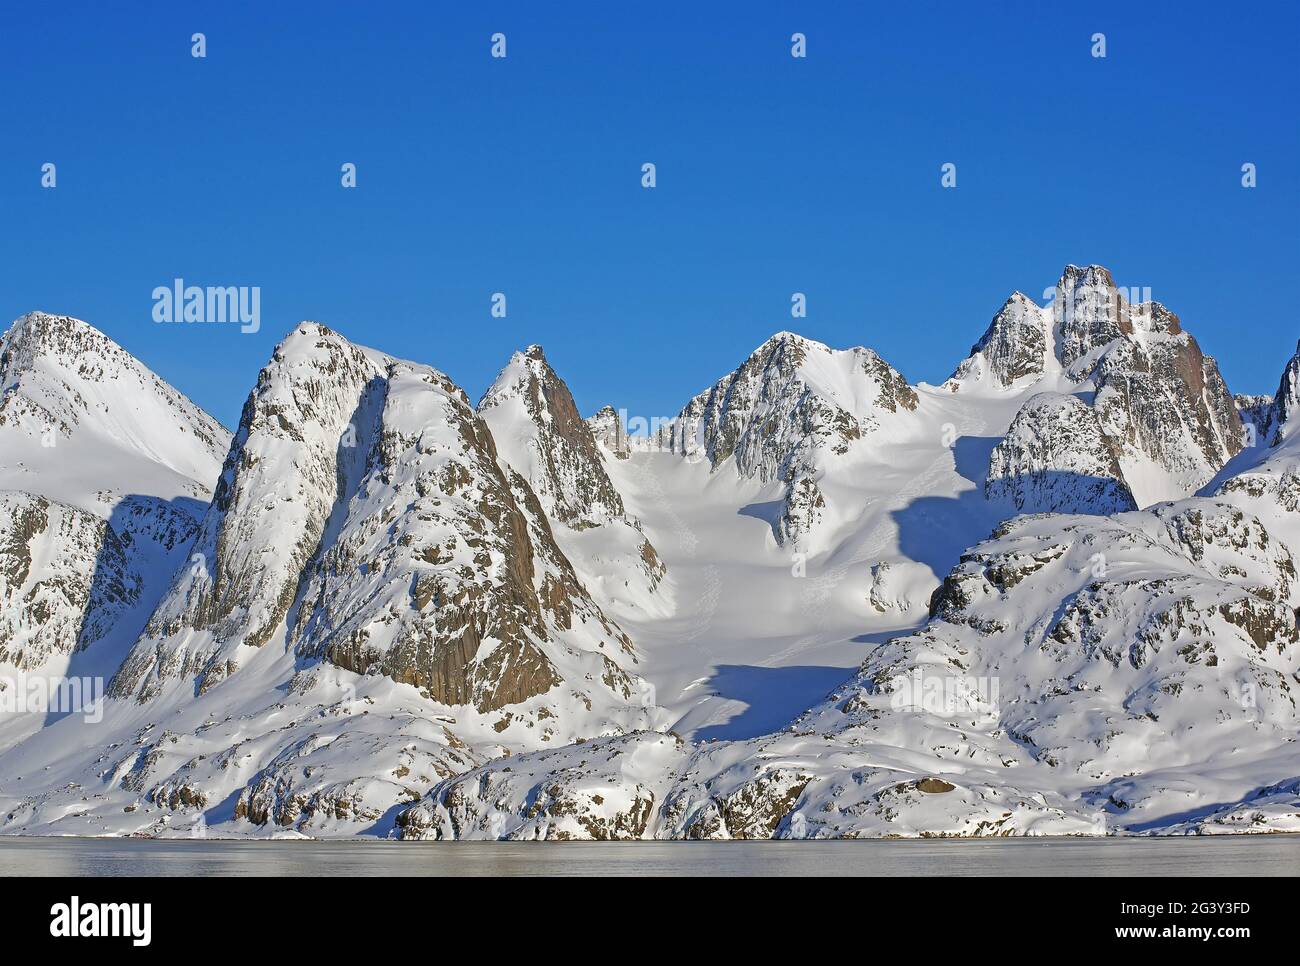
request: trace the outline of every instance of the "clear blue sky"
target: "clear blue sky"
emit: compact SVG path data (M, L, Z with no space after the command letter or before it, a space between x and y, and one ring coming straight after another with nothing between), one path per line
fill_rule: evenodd
M35 307L90 320L229 425L274 345L299 319L318 319L357 341L444 369L476 399L515 348L540 341L587 413L608 402L640 415L670 415L775 330L791 328L836 346L871 345L913 381L944 379L1012 289L1038 296L1067 262L1107 264L1121 285L1149 286L1217 358L1235 392L1272 392L1300 333L1300 136L1300 16L1294 3L655 3L95 3L6 5L0 35L0 314L6 322ZM151 290L179 276L194 284L261 286L263 331L153 324ZM940 189L939 166L958 164L958 189ZM340 164L357 163L359 188L340 188ZM808 318L789 317L793 291L808 293ZM489 296L507 293L509 317L490 318ZM808 35L807 59L788 55L793 31ZM1239 187L1243 162L1257 164L1259 188ZM491 59L489 36L507 34L508 58ZM58 188L40 188L42 163L57 163ZM639 186L644 161L658 165L658 188ZM207 34L207 59L190 57L192 32ZM1089 56L1093 32L1107 34L1107 59Z

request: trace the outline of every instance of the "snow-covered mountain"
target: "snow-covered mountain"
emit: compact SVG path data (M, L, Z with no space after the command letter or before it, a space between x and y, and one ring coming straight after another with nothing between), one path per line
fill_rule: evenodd
M230 433L106 336L80 320L34 312L16 321L0 339L0 600L0 670L65 672L75 656L94 648L76 667L115 668L186 551L211 492Z
M745 741L688 746L667 733L611 739L594 748L549 751L484 766L441 784L397 820L407 837L524 838L709 838L1044 834L1098 834L1116 826L1138 832L1184 822L1180 817L1265 794L1276 804L1278 780L1294 781L1299 713L1293 692L1300 664L1295 557L1252 516L1222 504L1196 499L1111 517L1052 515L1018 517L968 554L936 594L927 626L874 649L855 677L779 732ZM1247 828L1295 828L1295 813L1264 812Z
M134 494L206 503L230 437L229 432L105 335L81 320L34 312L16 321L0 340L0 444L5 455L0 467L0 489L31 491L103 516L115 496Z
M248 399L210 507L169 590L113 679L103 720L92 724L69 716L6 753L6 768L23 775L64 735L87 731L111 739L71 757L72 787L99 786L93 805L80 809L70 785L27 780L5 826L77 828L115 816L122 828L165 835L173 820L190 823L216 801L229 803L221 818L243 830L266 824L356 834L436 780L498 755L657 724L651 687L636 674L638 657L630 637L592 599L554 539L542 506L524 478L499 459L491 433L459 388L440 372L354 345L322 326L304 322L277 348Z
M1093 505L1094 515L1044 514L1015 517L964 556L933 596L926 626L874 648L855 676L780 731L741 741L689 745L666 733L607 739L595 748L520 756L507 767L491 762L441 784L396 820L402 836L414 838L706 838L1046 834L1106 834L1112 831L1184 833L1300 830L1300 783L1295 746L1300 717L1294 691L1299 678L1300 449L1288 427L1298 352L1275 395L1278 445L1220 485L1214 500L1194 498L1138 512ZM1041 470L1085 457L1110 472L1110 499L1121 494L1084 405L1072 396L1039 395L1028 401L993 457L989 485L1028 498L1056 499L1061 492ZM1053 425L1071 441L1057 446Z
M502 460L527 480L551 523L555 537L578 572L583 584L597 593L621 615L642 607L658 614L664 610L654 597L667 571L639 522L626 512L623 499L607 472L604 452L588 423L581 417L569 389L546 360L542 347L535 345L515 354L480 400L477 411L489 427Z
M1131 304L1105 268L1094 265L1085 268L1069 265L1058 282L1049 305L1040 308L1020 292L1013 295L994 318L987 331L946 384L955 393L986 395L1034 388L1065 390L1090 397L1101 431L1116 451L1125 482L1141 506L1191 493L1207 483L1244 445L1242 420L1213 359L1204 355L1195 339L1182 328L1179 318L1158 302Z
M1279 389L1275 397L1275 407L1274 422L1278 430L1274 438L1280 438L1283 433L1288 435L1295 431L1296 419L1300 414L1300 342L1297 342L1297 351L1285 370Z
M632 446L621 416L613 407L606 405L585 420L594 440L616 459L624 460L630 458Z
M1300 402L1300 344L1296 353L1287 365L1278 389L1263 417L1263 430L1256 435L1255 446L1243 451L1206 489L1215 498L1230 502L1258 516L1273 534L1288 544L1300 559Z
M34 494L0 491L0 663L26 672L44 666L53 656L68 656L75 650L84 650L100 639L138 603L142 581L136 562L132 560L118 535L103 518Z
M1295 432L1300 346L1272 398L1234 398L1176 318L1158 303L1129 304L1104 269L1068 267L1047 307L1015 294L946 384L912 386L868 348L839 350L781 332L649 438L629 434L614 406L585 419L538 346L516 354L476 406L439 370L355 345L314 322L297 327L259 375L233 439L87 326L88 368L55 337L37 351L23 322L3 338L4 393L0 474L36 482L0 496L0 670L114 675L98 715L0 715L0 831L10 833L451 838L711 838L1300 831L1296 688L1300 681L1300 433ZM42 433L61 427L115 458L90 473L110 496L103 501L41 448ZM58 416L32 429L8 417L39 402ZM206 425L208 484L187 476ZM128 379L129 394L96 389L101 373Z
M1284 372L1279 388L1269 404L1261 408L1261 431L1259 438L1270 445L1279 446L1288 437L1296 432L1297 418L1300 414L1300 343L1297 343L1297 351Z
M623 501L609 479L589 428L580 415L569 389L548 364L541 346L535 345L515 354L479 402L477 410L491 428L501 456L527 478L551 518L580 531L624 514Z
M780 332L762 345L736 370L690 401L676 418L672 448L685 456L703 455L714 469L730 459L741 476L764 484L779 481L785 488L781 510L772 525L778 542L795 545L817 530L826 512L826 498L818 483L828 464L874 436L896 416L917 410L917 395L900 374L870 349L860 348L838 351L788 332Z
M617 718L616 705L641 706L645 688L628 673L635 660L632 642L591 600L554 540L537 498L524 479L498 465L494 439L459 388L440 372L357 347L321 325L304 323L277 350L247 402L209 514L193 547L199 564L183 570L113 683L112 694L149 700L176 678L193 678L199 694L234 675L253 652L277 636L300 656L320 658L359 674L378 673L417 688L438 703L492 711L568 688L578 702ZM555 706L542 699L516 718L555 714Z

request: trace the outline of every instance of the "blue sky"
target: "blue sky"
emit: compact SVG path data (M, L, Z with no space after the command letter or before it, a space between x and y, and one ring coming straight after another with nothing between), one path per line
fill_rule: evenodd
M637 414L669 416L776 330L793 329L836 346L871 345L912 380L943 380L1012 289L1039 296L1067 262L1107 264L1121 286L1149 286L1217 358L1235 392L1272 392L1300 333L1294 293L1300 267L1300 73L1294 63L1300 16L1294 3L911 3L255 4L9 4L1 32L0 317L7 321L37 307L90 320L229 425L274 345L299 319L318 319L357 341L444 369L476 399L515 348L540 341L587 413L608 402ZM198 285L260 286L263 330L153 324L151 291L177 277ZM790 318L790 294L807 293L808 318ZM507 59L489 57L491 33L507 34ZM808 35L807 59L789 56L792 32ZM940 188L942 163L957 164L958 188ZM507 294L508 318L490 317L490 295ZM358 188L340 187L342 163L358 165ZM1242 163L1257 164L1258 188L1240 187ZM641 188L641 164L657 164L658 187ZM57 163L57 188L39 186L43 163ZM190 56L193 32L207 34L207 58ZM1089 56L1095 31L1107 34L1107 58Z

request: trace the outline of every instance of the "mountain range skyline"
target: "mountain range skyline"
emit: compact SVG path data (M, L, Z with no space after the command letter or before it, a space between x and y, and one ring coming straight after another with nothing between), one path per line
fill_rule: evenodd
M624 430L636 434L645 433L649 427L669 422L679 415L680 406L669 405L664 412L641 412L620 404L617 398L608 399L590 398L588 402L578 408L587 419L606 407L624 416L631 421L631 429L624 425ZM992 325L996 325L999 315L1018 299L1036 309L1050 309L1059 289L1059 282L1042 290L1041 296L1036 297L1016 288L1001 304L1002 308L992 315ZM815 326L800 325L808 319L791 318L788 325L784 323L773 329L755 345L755 352L774 339L789 335L832 348L831 344L808 334ZM910 385L938 386L960 373L960 364L971 356L961 356L954 352L952 361L936 362L934 368L936 375L933 380L923 378L905 380ZM1118 283L1108 269L1096 263L1071 264L1066 265L1066 271L1099 269L1106 274L1109 285L1116 286L1121 294L1140 294L1150 297L1150 290L1127 287ZM1271 396L1277 387L1269 387L1267 377L1262 385L1245 390L1234 389L1234 396ZM30 316L44 316L68 318L79 318L76 316L37 308L23 313L10 324L15 325ZM551 352L544 342L528 341L508 349L504 358L508 359L522 351L535 347L546 352ZM300 319L287 326L285 335L303 323L322 324L346 337L347 326L337 327L329 325L318 319ZM189 326L178 319L171 327L193 331L217 329L225 326L215 326L203 320ZM844 344L844 349L864 349L876 353L876 348L866 341ZM473 394L477 397L491 390L491 385L500 374L500 365L481 392ZM591 396L575 381L575 403L578 398ZM970 343L970 352L974 354L979 348L980 340L988 336L987 330L984 335ZM720 368L735 364L734 353L723 358ZM1161 300L1152 298L1151 302L1166 311L1168 307ZM222 424L228 427L237 422L237 418L229 421L222 419ZM234 327L238 328L238 318L231 318ZM1202 332L1202 327L1194 324L1194 328ZM1220 357L1215 353L1214 357L1217 363ZM270 330L269 335L275 336L274 330ZM218 407L229 411L229 406ZM375 348L381 348L377 342ZM107 330L101 330L107 335Z
M403 29L357 28L346 5L290 2L271 15L254 7L159 8L130 27L108 8L15 10L0 43L14 86L0 113L17 147L0 161L0 195L15 231L0 239L0 320L40 310L86 318L228 426L237 422L246 380L297 321L314 318L355 342L434 362L477 398L516 348L539 342L569 379L584 414L612 401L634 414L665 416L774 332L791 328L828 346L869 345L910 381L939 382L1011 289L1036 299L1065 262L1107 264L1119 282L1172 306L1212 351L1236 392L1271 392L1270 361L1290 351L1295 324L1286 309L1299 262L1293 212L1300 210L1300 133L1287 122L1298 92L1290 40L1300 28L1294 4L1261 3L1236 11L1205 4L1097 2L1085 8L939 3L892 11L888 28L868 8L756 9L740 4L659 4L654 18L593 4L562 17L513 1L485 10L397 5L387 19ZM197 285L261 288L261 331L154 325L150 293L180 277ZM807 318L790 316L793 294L807 295ZM643 164L657 164L657 187L641 187ZM493 293L508 296L508 316L491 315ZM490 55L496 32L508 38L509 57ZM807 57L791 57L793 33L807 37ZM57 166L57 187L41 187L44 164ZM343 164L356 164L356 188L341 185ZM206 57L192 57L194 33L205 33ZM946 163L957 165L956 188L941 185ZM1106 34L1106 57L1093 57L1094 33ZM1242 186L1244 164L1256 165L1256 187Z
M84 682L94 707L8 708L0 728L0 833L67 834L446 838L752 838L1180 834L1296 830L1300 534L1300 344L1283 362L1273 395L1235 397L1188 327L1162 303L1130 300L1104 267L1066 265L1046 306L1012 293L944 383L914 386L871 348L836 349L780 331L692 398L654 440L621 435L606 409L583 417L564 376L537 345L514 353L477 404L441 370L354 343L319 323L298 324L257 371L237 425L228 431L92 325L65 317L29 314L0 336L0 696L7 702L45 682Z

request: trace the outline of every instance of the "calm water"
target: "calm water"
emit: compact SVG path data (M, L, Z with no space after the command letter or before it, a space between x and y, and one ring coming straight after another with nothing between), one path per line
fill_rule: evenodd
M1300 835L1260 835L1211 838L1142 839L1039 839L804 842L654 843L446 843L64 839L0 837L0 875L133 875L158 876L287 875L351 876L450 875L932 875L955 876L992 875L1300 875Z

